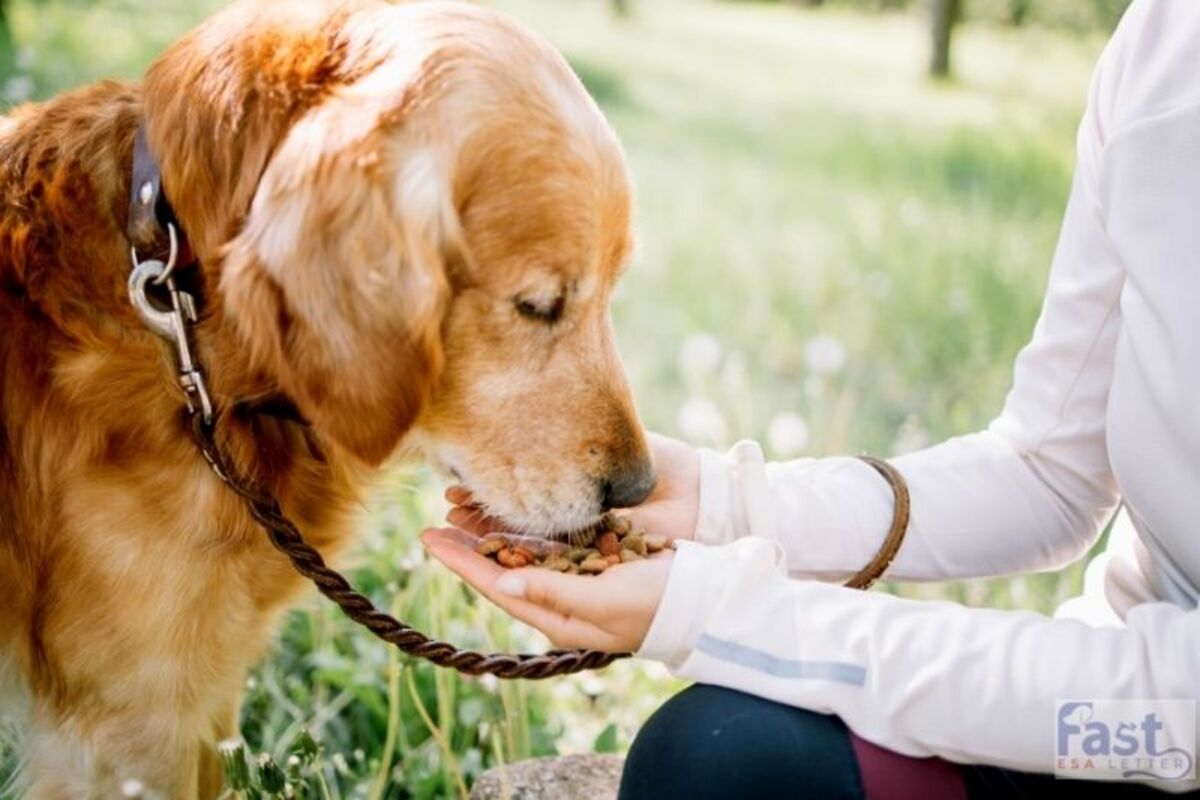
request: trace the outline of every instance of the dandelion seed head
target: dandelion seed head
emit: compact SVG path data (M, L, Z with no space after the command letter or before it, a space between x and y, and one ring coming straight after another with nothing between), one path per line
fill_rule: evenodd
M677 420L678 427L684 437L692 442L709 445L720 445L726 441L727 433L727 423L719 408L709 399L698 397L693 397L688 399L680 409Z
M220 741L217 746L218 753L227 756L233 755L239 752L243 747L243 741L239 738L230 738Z
M805 346L805 360L808 368L811 373L824 376L832 375L841 371L845 365L847 357L846 348L839 339L829 335L818 335L809 340Z
M717 370L722 357L723 349L719 339L714 334L704 331L700 331L691 334L682 343L679 350L679 365L682 372L686 375L692 377L704 377L712 374Z
M791 457L803 452L809 442L809 428L807 422L797 413L784 412L775 416L769 423L767 435L770 448L778 457Z
M12 104L22 103L30 99L34 92L34 82L32 76L21 74L12 77L7 80L0 91L5 101Z

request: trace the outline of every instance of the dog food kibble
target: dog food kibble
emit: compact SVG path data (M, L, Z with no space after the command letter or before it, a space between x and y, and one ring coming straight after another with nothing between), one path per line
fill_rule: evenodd
M597 540L596 547L603 555L608 556L617 555L622 548L620 540L615 532L609 531L601 535Z
M612 566L644 559L656 553L673 547L672 541L665 536L636 531L628 519L611 515L606 515L593 529L577 536L574 540L579 546L570 546L560 542L507 535L500 533L490 534L479 541L475 548L477 552L510 569L533 566L570 574L598 575Z

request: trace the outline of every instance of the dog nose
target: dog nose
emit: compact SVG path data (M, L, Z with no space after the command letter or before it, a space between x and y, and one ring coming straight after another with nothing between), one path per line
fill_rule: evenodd
M611 473L601 485L601 503L605 511L617 508L628 508L638 505L648 498L656 484L656 476L652 462L648 459L642 459L637 465Z

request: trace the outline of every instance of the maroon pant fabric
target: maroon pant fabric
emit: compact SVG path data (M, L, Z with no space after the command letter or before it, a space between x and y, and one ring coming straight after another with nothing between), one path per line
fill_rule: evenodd
M884 749L850 733L849 738L859 768L862 787L865 800L912 800L916 798L929 798L933 800L967 800L968 794L965 782L957 766L938 758L913 758Z

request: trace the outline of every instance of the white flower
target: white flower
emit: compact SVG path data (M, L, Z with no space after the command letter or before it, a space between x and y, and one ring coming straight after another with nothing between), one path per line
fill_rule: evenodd
M685 438L695 443L714 445L724 444L727 434L727 424L719 408L710 400L698 397L692 397L685 402L679 412L677 421L678 427Z
M793 413L781 413L773 418L769 424L767 436L770 447L776 456L783 457L795 456L804 450L809 441L809 428L806 422L800 415Z
M26 75L15 75L6 81L1 92L5 101L14 104L25 102L32 97L34 89L33 77Z
M837 373L844 367L846 360L846 348L838 339L828 335L819 335L809 340L805 346L805 358L809 371L818 375L831 375Z
M240 738L230 738L220 741L217 746L218 753L225 755L231 755L236 753L243 748L244 744Z
M690 335L682 342L679 352L679 365L682 372L686 375L692 377L703 377L714 373L718 367L722 358L723 348L718 338L709 332L699 331Z
M144 794L144 785L140 780L134 779L130 779L124 781L121 785L121 794L123 798L141 798Z

